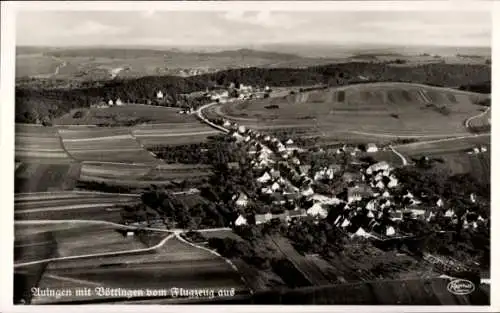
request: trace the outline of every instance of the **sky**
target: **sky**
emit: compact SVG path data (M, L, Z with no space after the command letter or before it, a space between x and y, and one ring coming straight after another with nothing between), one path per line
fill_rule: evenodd
M18 12L16 22L16 44L23 46L80 46L111 45L196 46L242 46L265 44L306 44L310 43L340 45L356 44L450 46L491 46L492 18L488 11L336 11L302 11L232 11L22 11Z

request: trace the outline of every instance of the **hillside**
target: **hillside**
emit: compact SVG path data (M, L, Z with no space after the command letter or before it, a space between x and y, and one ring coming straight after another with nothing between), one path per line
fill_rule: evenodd
M491 66L481 65L428 64L415 67L394 67L387 64L375 63L354 63L349 63L315 66L302 69L294 68L250 68L225 70L214 73L182 78L177 76L151 76L134 79L118 79L110 81L102 81L94 83L89 87L80 84L70 89L66 87L57 87L53 88L38 84L38 80L34 79L30 80L22 86L16 87L16 122L34 123L38 120L49 120L68 112L72 109L80 107L88 107L93 103L104 100L119 98L126 102L143 103L154 97L156 90L165 90L169 96L168 105L179 106L178 95L207 89L219 85L229 85L232 81L256 86L303 86L325 84L332 86L339 86L370 81L377 81L408 82L451 87L455 87L473 85L491 81Z

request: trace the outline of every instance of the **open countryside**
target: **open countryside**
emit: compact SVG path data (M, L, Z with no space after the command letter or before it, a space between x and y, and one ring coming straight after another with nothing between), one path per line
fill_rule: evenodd
M333 48L322 57L304 56L299 44L291 54L284 48L218 50L174 49L18 47L16 71L15 195L14 200L14 303L19 304L201 304L488 305L490 301L491 50L482 55L464 52L439 56L444 48L432 47L417 53L398 46L382 50ZM32 288L49 289L106 288L123 292L64 296L31 293ZM453 294L447 286L461 278L475 286L468 294ZM181 289L203 293L178 296ZM124 290L143 290L131 296Z

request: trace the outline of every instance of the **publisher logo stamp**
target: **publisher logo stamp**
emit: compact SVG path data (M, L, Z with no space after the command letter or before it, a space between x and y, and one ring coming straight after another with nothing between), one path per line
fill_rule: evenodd
M456 279L448 283L447 288L448 291L456 295L466 295L470 294L475 291L475 286L471 281L463 279Z

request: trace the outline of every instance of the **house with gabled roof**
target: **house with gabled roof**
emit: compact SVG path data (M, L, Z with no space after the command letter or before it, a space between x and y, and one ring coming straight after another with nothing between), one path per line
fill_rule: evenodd
M245 225L247 224L247 220L244 216L240 214L236 220L235 219L234 225L237 226Z
M248 203L248 196L246 194L242 193L240 193L239 196L235 202L236 206L241 207L246 207Z
M328 210L324 208L322 204L320 203L315 203L308 209L307 210L307 214L311 216L322 218L326 218L328 215Z
M261 183L265 183L270 181L272 178L270 174L266 171L263 175L258 178L257 177L257 182Z

